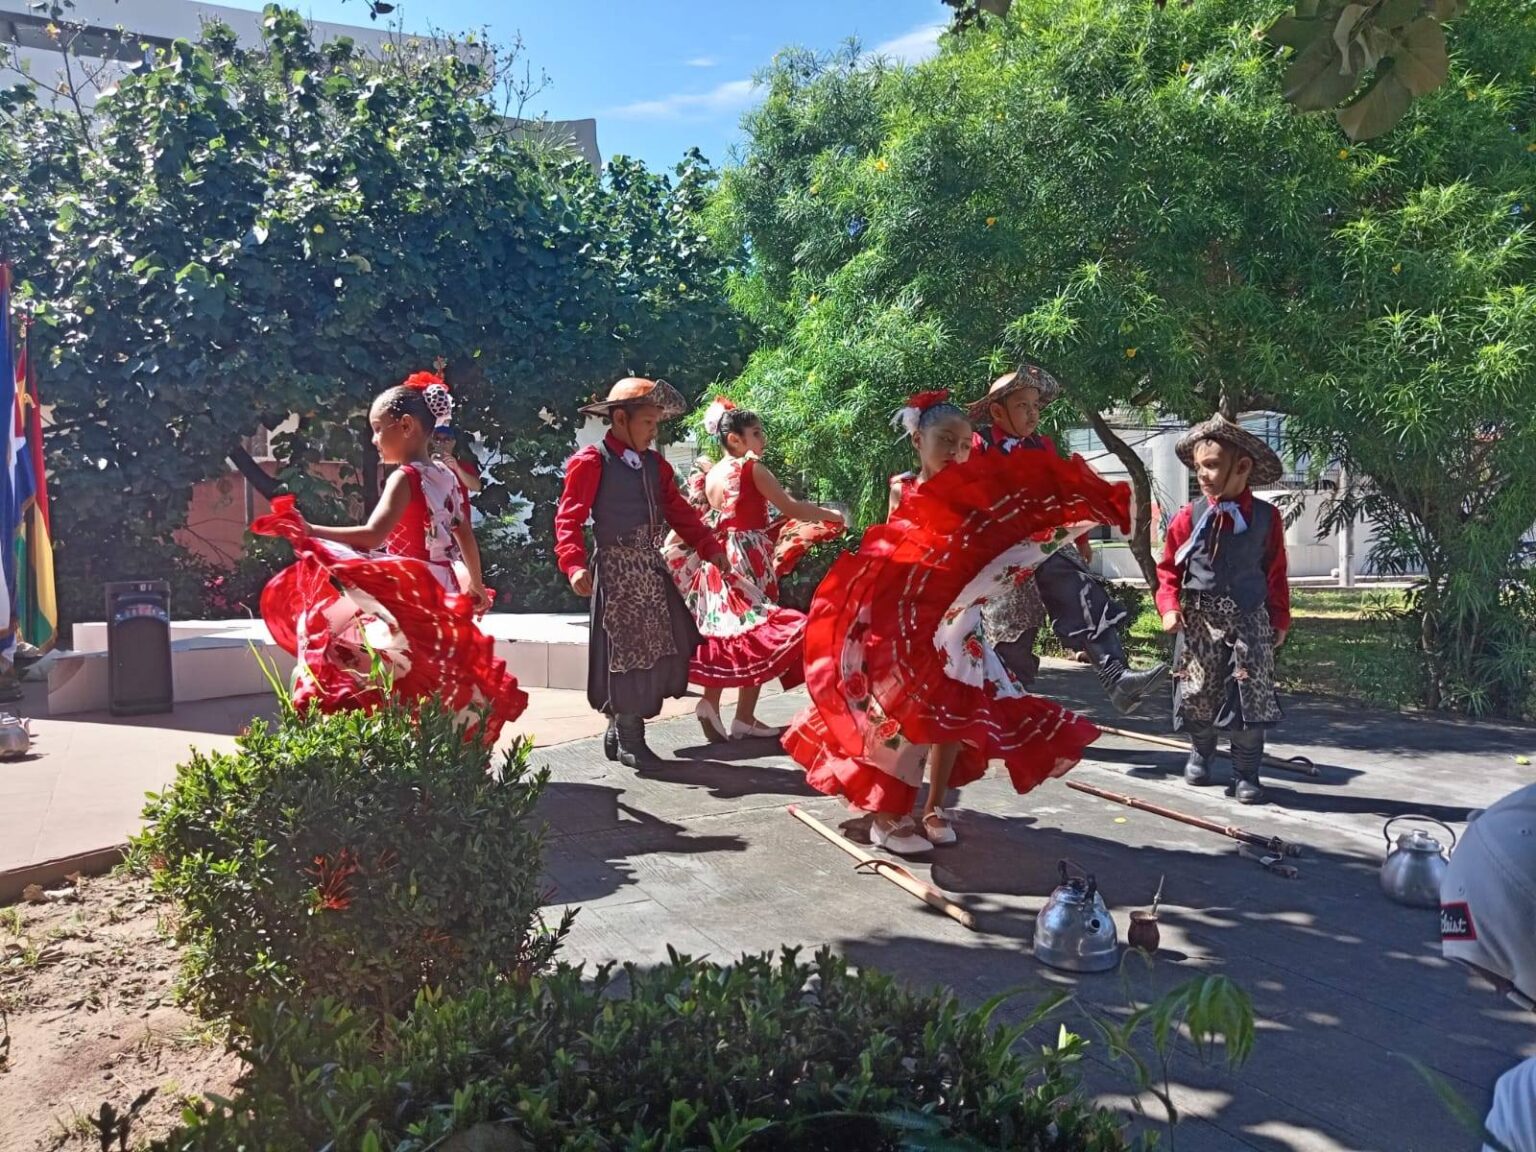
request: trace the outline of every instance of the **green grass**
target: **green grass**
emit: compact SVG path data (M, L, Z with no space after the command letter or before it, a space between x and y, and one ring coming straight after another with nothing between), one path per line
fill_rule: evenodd
M1401 621L1394 616L1403 604L1402 592L1376 589L1292 588L1292 630L1278 656L1277 673L1282 691L1335 697L1389 710L1415 705L1420 701L1418 660ZM1128 646L1136 662L1168 658L1172 646L1161 628L1160 617L1148 599L1127 633Z

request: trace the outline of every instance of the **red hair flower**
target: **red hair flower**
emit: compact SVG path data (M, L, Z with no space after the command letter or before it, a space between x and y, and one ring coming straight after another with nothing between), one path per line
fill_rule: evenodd
M913 408L920 412L924 411L938 404L948 402L951 394L947 388L917 393L909 396L906 402L906 407Z
M418 390L424 390L429 387L436 386L446 389L446 385L442 376L434 372L420 371L410 375L402 382L402 386Z
M703 421L703 426L710 435L718 435L720 426L726 413L736 410L736 406L729 398L722 396L717 396L706 411Z

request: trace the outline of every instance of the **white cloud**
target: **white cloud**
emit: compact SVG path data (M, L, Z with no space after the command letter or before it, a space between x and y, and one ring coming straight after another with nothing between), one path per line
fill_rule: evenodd
M718 62L714 57L706 56L702 56L688 59L685 64L691 68L707 69L715 67Z
M917 27L903 35L877 45L872 51L873 55L889 58L907 64L914 64L934 56L938 50L938 39L948 25L942 21Z
M651 100L640 101L609 110L606 114L617 118L646 120L705 119L739 110L751 102L756 87L753 81L744 79L723 83L704 93L678 93Z

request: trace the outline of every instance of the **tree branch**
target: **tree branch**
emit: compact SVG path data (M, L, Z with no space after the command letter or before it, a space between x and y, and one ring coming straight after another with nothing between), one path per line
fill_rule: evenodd
M283 485L275 478L262 469L241 443L237 441L229 450L228 459L247 482L269 501L281 492Z
M1151 541L1151 483L1147 468L1135 450L1120 437L1098 411L1079 404L1080 409L1087 416L1099 440L1123 465L1130 477L1133 493L1132 516L1132 529L1129 542L1133 555L1149 588L1155 590L1157 585L1156 561L1153 555Z

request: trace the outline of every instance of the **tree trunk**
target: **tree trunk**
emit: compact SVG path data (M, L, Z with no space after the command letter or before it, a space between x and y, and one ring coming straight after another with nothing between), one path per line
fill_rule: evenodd
M1118 436L1098 411L1085 410L1097 437L1121 463L1129 474L1133 493L1132 510L1132 529L1129 542L1134 557L1149 588L1155 593L1157 585L1156 561L1153 554L1151 539L1151 487L1149 473L1144 463L1134 449Z
M241 443L237 441L229 450L228 459L247 482L253 488L269 501L280 492L282 486L278 480L263 470Z
M1223 384L1219 397L1218 406L1219 413L1231 422L1237 422L1239 417L1238 397Z
M379 500L380 496L379 466L380 462L377 450L371 437L365 438L361 474L365 518L371 515Z

